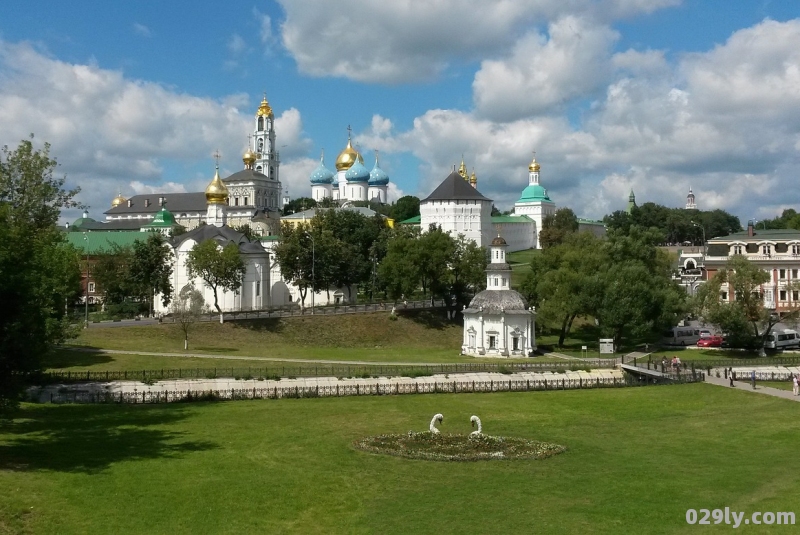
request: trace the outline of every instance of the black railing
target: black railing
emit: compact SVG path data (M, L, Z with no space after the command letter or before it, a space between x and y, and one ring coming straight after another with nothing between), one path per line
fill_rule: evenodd
M266 379L327 376L338 377L355 377L404 376L413 377L437 374L451 374L485 372L491 372L509 374L528 371L574 371L600 368L607 369L614 368L617 362L613 359L592 359L592 362L582 363L574 361L560 362L484 363L454 363L407 365L385 364L355 365L330 365L326 364L253 367L229 367L187 368L110 371L82 371L60 370L49 371L28 377L28 382L45 384L59 382L141 381L146 382L173 379L198 379L229 378Z

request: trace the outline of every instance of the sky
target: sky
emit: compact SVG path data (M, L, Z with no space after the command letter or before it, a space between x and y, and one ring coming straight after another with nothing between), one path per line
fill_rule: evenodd
M557 206L568 206L580 217L596 218L625 207L632 188L639 204L649 201L679 208L692 187L700 209L724 208L745 221L778 216L784 208L800 208L800 2L793 0L484 0L325 1L317 0L155 2L39 1L4 0L0 29L0 145L15 146L33 133L36 146L47 143L69 185L81 187L79 198L99 220L115 195L203 190L215 172L212 154L219 149L222 176L243 169L241 159L259 102L265 93L275 113L281 180L292 198L310 195L309 177L322 154L329 170L347 141L348 125L369 169L378 150L381 167L391 176L390 201L404 195L427 196L462 159L478 178L478 189L504 211L511 208L528 181L527 167L535 151L542 183ZM61 219L72 220L80 214L71 209Z

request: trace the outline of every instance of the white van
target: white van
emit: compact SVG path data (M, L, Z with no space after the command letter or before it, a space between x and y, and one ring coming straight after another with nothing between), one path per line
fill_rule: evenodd
M787 329L782 331L773 331L765 338L764 347L767 349L778 349L794 347L800 347L800 335L794 330Z
M695 345L701 337L700 328L690 327L675 327L663 334L662 343L666 345L681 346Z

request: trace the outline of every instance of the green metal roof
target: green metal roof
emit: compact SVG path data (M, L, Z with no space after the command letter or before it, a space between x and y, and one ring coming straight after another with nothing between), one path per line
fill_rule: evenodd
M525 188L517 202L535 202L539 201L546 202L552 202L547 193L546 189L540 185L536 184L537 185L530 185Z
M397 224L411 224L411 225L415 224L417 225L421 223L421 217L422 216L418 215L400 222Z
M525 215L501 215L497 216L491 216L491 224L506 223L514 223L518 224L523 223L529 223L534 221Z
M105 252L109 252L114 244L124 247L132 246L138 239L143 241L148 238L148 234L137 231L95 231L86 233L76 232L65 233L66 241L84 254L100 254Z
M170 228L176 226L175 218L171 212L167 211L165 207L161 207L163 208L158 212L156 214L151 222L142 226L142 228Z
M751 242L758 242L768 240L779 241L786 241L795 239L800 240L800 230L790 229L755 229L753 236L749 236L746 230L725 236L712 238L708 240L710 242L730 242L734 241Z

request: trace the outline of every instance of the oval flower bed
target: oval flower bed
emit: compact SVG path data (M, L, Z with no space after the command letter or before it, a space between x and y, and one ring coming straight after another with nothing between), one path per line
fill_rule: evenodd
M355 448L363 451L386 454L415 459L442 461L471 461L501 459L542 459L567 451L565 446L520 438L484 435L470 436L447 434L435 434L427 432L410 432L406 434L389 434L367 437L353 443Z

